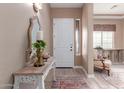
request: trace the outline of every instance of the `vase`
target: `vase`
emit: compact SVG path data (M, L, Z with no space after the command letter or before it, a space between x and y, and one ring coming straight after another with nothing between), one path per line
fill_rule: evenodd
M44 65L43 56L42 58L43 50L41 49L37 49L36 52L37 56L37 60L34 64L35 67L40 67Z

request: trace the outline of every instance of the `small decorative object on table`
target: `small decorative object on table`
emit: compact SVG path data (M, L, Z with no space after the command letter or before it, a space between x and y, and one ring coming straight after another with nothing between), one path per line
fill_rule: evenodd
M50 58L50 54L48 52L44 52L42 57L43 57L44 62L47 62L47 59Z

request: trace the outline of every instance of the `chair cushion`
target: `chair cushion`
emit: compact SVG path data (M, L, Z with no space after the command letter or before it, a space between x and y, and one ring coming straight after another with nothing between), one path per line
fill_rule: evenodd
M105 66L110 67L112 64L111 60L106 59L104 62Z
M111 60L105 59L103 62L103 63L100 61L94 61L94 65L95 67L103 69L104 68L103 64L104 62L105 68L106 69L111 69L111 64L112 64Z

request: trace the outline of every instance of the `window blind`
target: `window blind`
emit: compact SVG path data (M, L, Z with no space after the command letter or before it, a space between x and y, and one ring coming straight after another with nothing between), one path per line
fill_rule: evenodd
M94 24L94 28L93 26L94 31L116 31L116 24Z

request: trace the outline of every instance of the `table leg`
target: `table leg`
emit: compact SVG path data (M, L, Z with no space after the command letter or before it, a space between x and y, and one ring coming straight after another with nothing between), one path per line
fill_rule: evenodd
M56 80L56 66L54 62L53 69L53 78L55 82Z
M13 88L15 89L19 89L19 85L20 81L17 76L16 78L15 76L14 87Z
M37 81L38 89L45 89L44 79L40 76L38 76Z

